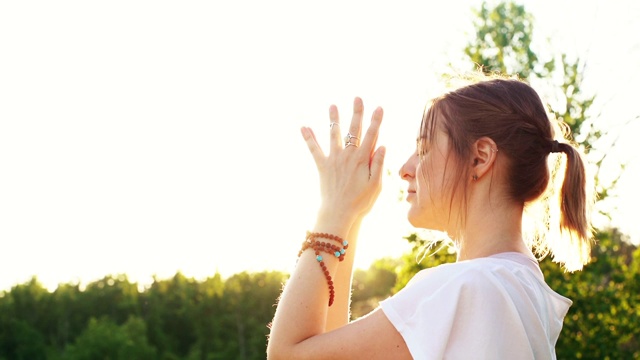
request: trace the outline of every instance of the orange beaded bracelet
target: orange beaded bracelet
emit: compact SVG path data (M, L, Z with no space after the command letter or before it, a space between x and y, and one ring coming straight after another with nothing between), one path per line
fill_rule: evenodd
M317 233L307 232L306 238L298 255L299 257L306 249L313 249L316 256L316 260L318 261L327 281L329 289L329 307L334 303L335 291L332 279L322 257L321 252L324 252L332 255L339 259L339 261L343 261L348 247L348 242L338 236L326 233ZM321 238L332 240L342 245L342 248L328 242L323 242L316 239Z

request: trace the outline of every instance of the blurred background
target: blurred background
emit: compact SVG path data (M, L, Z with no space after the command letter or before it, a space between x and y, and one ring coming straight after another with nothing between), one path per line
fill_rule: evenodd
M442 74L473 70L479 63L489 70L519 75L537 89L555 115L568 122L576 141L588 152L591 174L600 196L595 214L598 240L592 263L581 273L567 274L547 258L541 263L551 287L575 301L558 344L558 358L630 358L640 356L638 332L640 223L635 219L640 163L636 150L640 119L637 85L640 80L640 5L635 1L587 1L485 2L466 0L439 2L326 1L319 3L249 0L232 2L213 1L7 2L0 3L0 239L4 249L0 263L0 359L148 358L153 359L263 359L267 329L281 285L293 265L304 234L313 224L318 203L316 169L298 130L311 125L322 144L327 144L328 106L336 103L344 119L349 119L353 97L363 97L366 117L379 105L386 111L378 144L388 147L383 193L362 229L354 291L354 317L361 316L399 288L419 269L454 259L445 249L420 261L424 236L408 225L398 169L413 150L424 105L443 90Z

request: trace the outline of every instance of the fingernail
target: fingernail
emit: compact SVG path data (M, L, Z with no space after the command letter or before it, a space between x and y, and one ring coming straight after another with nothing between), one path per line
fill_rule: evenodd
M305 140L308 139L309 135L308 129L305 127L301 127L301 129L300 130L302 135Z

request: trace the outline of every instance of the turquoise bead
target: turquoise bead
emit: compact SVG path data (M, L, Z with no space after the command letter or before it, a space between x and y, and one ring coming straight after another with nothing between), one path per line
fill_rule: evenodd
M340 257L341 253L338 251L337 251L333 254L337 257Z
M346 241L343 241L343 246L347 246L348 245L348 241L344 240Z
M322 256L320 255L319 254L316 258L317 261L319 262L323 260Z
M340 252L340 254L345 254L345 250L343 249L341 249Z

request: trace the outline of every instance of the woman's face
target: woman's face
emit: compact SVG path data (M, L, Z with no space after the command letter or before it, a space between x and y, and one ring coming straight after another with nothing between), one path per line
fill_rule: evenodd
M451 186L456 179L451 178L454 171L454 161L450 157L448 136L440 130L436 130L433 139L422 138L420 142L427 142L422 146L417 146L416 150L401 168L400 173L401 179L408 181L407 196L406 200L411 204L408 214L408 219L411 224L416 227L444 231L448 231L449 223L452 218L451 211L453 211L451 199ZM423 149L422 157L418 152Z

